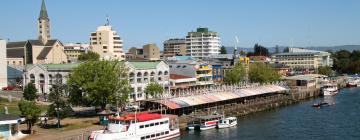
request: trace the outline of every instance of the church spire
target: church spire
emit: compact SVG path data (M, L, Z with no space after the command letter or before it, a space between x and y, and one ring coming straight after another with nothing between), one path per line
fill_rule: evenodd
M39 19L49 19L48 16L45 4L45 2L46 1L42 0L42 4L40 14Z
M40 15L38 19L38 37L39 41L40 41L44 44L46 44L49 39L50 41L50 20L48 16L47 10L45 4L45 0L42 0L41 11L40 10Z

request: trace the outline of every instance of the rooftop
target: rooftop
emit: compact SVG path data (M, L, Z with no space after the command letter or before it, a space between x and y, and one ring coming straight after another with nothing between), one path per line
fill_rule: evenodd
M157 65L162 61L151 62L153 61L143 61L139 62L135 61L128 61L128 63L129 63L133 66L134 66L135 69L156 69Z
M68 63L66 64L44 64L40 65L49 70L72 70L81 64L82 63ZM26 69L29 69L35 66L36 65L30 64L29 63L26 67L28 68Z

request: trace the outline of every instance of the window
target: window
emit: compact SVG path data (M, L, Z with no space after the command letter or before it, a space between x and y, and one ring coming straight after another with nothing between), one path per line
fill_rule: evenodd
M145 138L146 137L141 137L141 140L144 140Z
M167 121L164 122L165 124L169 122Z
M103 46L103 49L107 49L107 46Z
M148 125L150 124L147 124L146 123L145 128L150 126Z
M144 128L144 125L140 125L140 128Z
M150 137L150 135L146 136L146 139L149 139Z
M161 132L161 135L164 135L164 132Z
M154 123L152 123L151 122L150 127L154 126Z
M17 62L13 61L13 65L15 65L15 63Z
M155 125L159 125L159 122L156 122Z
M152 134L151 137L155 137L155 134Z
M160 124L164 124L164 122L160 122Z
M160 133L158 133L157 132L156 137L160 136Z
M165 134L169 134L169 131L166 131Z

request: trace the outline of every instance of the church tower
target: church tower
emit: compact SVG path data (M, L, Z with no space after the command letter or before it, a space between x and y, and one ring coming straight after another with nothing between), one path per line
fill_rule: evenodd
M49 20L45 4L44 0L42 0L42 2L40 14L38 20L38 35L39 33L38 37L39 41L40 41L44 44L46 44L49 39L50 41L50 20Z

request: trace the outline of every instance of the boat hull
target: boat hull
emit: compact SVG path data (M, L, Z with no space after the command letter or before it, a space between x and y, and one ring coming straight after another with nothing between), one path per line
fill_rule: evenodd
M216 126L214 125L212 126L200 127L200 130L203 131L216 128Z
M233 127L237 125L237 122L235 122L231 124L218 124L218 128L220 129L225 128Z

